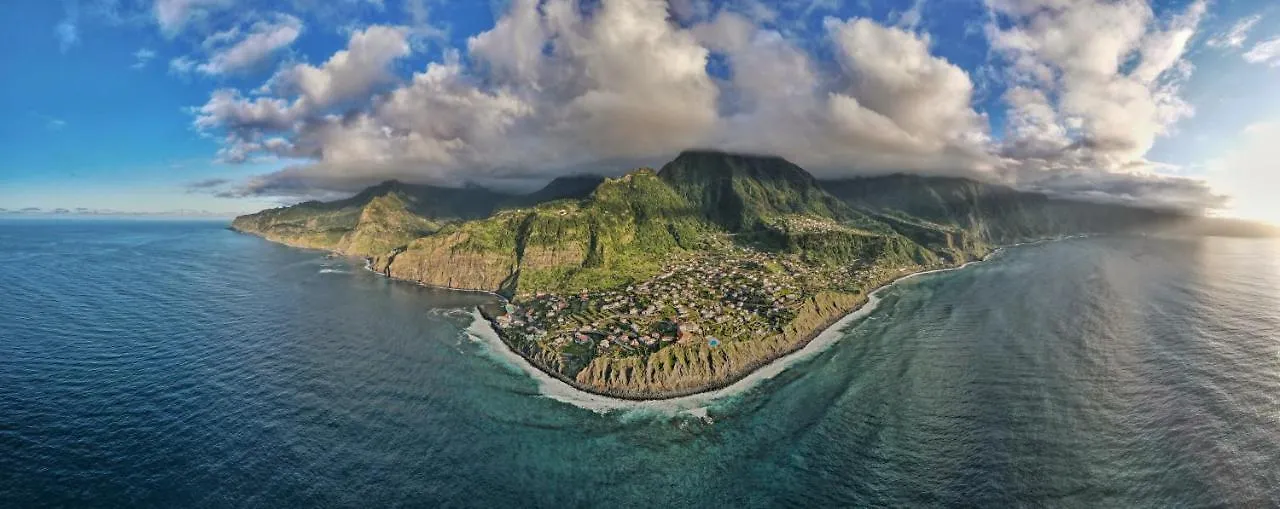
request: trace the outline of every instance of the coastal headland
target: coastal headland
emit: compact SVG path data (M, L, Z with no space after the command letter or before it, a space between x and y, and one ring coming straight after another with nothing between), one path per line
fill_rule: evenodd
M1274 234L1265 228L1174 211L1060 199L970 179L895 175L823 182L783 158L690 150L658 170L641 168L613 178L583 176L557 179L535 193L515 196L475 187L453 189L389 181L337 202L307 202L236 218L231 228L281 243L365 258L369 268L386 276L431 286L490 292L502 297L481 310L505 345L544 372L582 391L615 398L641 400L673 398L722 388L799 349L866 302L873 291L907 275L957 267L983 258L1002 245L1085 233Z

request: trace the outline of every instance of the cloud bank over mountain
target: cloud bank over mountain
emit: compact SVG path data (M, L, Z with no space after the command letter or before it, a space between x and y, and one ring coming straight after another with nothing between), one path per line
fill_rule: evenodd
M824 178L907 172L970 176L1066 196L1194 208L1221 205L1221 199L1201 180L1168 176L1165 166L1145 158L1155 142L1196 112L1182 97L1182 87L1195 70L1184 56L1206 13L1204 0L1162 17L1139 0L987 0L968 32L986 40L989 51L982 65L968 70L942 56L932 35L918 28L921 11L897 13L893 22L862 17L816 16L816 23L789 22L785 11L821 12L823 2L775 7L747 0L714 5L700 1L608 0L583 4L572 0L510 0L493 26L408 73L398 72L419 56L424 29L418 20L353 28L345 46L318 64L290 62L256 87L220 88L192 111L194 128L222 140L218 158L232 163L273 156L297 162L285 169L215 188L225 195L307 196L353 190L387 178L446 184L478 183L526 187L569 172L618 173L636 165L657 164L690 147L779 154ZM198 70L207 74L234 72L287 45L304 29L296 18L281 16L245 26L218 44ZM203 9L225 9L230 1L159 1L156 13L168 33L177 32ZM1237 47L1239 37L1227 34L1220 44Z

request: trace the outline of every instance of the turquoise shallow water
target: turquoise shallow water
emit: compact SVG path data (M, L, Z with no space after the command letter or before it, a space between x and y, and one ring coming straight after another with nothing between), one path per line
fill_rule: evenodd
M845 329L839 342L777 376L711 404L702 416L653 408L599 412L544 397L537 382L467 332L473 317L465 311L483 296L435 291L380 278L318 253L287 248L227 231L216 222L23 220L0 220L0 506L206 507L357 506L655 506L680 507L1017 505L1083 507L1259 506L1280 504L1280 243L1260 240L1096 238L1018 247L967 269L910 279L886 292L876 311Z

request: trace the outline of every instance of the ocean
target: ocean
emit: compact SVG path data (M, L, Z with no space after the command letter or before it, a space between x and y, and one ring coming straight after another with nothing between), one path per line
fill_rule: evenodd
M805 507L902 506L1191 507L1280 505L1280 242L1272 240L1097 237L1018 246L964 269L909 278L883 291L875 309L845 323L782 368L711 396L635 406L587 398L534 376L487 334L471 309L488 296L430 289L379 277L350 262L232 232L216 221L0 219L0 507L567 507Z

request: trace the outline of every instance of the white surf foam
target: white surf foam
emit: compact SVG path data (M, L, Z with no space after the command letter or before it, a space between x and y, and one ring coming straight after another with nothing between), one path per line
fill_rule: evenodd
M473 322L466 332L485 345L488 352L504 362L526 373L538 383L540 394L551 399L601 413L623 410L648 410L668 414L688 414L708 422L707 408L715 402L739 395L763 382L776 376L791 366L808 359L832 346L843 336L842 331L850 324L874 311L880 301L879 295L887 286L872 293L865 304L820 333L803 348L755 370L742 379L721 389L680 397L660 400L638 401L615 398L585 392L547 374L510 349L501 339L488 321L477 311L472 312ZM900 279L921 275L926 273L917 273Z

